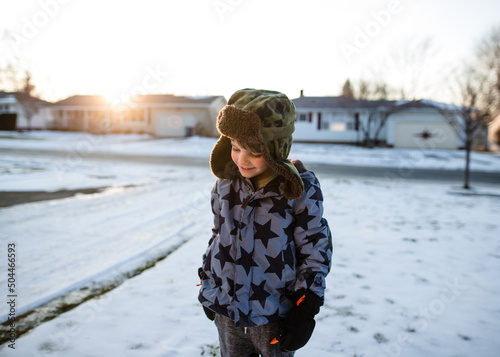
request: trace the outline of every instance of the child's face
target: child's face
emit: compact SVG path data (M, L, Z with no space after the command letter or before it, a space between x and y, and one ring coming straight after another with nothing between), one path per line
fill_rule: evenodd
M232 148L231 153L231 157L233 161L237 166L242 176L246 178L253 178L267 171L269 167L262 154L260 153L255 153L243 148L235 139L231 140Z

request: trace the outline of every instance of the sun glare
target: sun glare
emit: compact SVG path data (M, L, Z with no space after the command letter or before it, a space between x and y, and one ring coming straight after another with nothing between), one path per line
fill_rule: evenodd
M128 106L131 101L132 95L130 94L126 94L122 91L117 90L119 91L111 91L103 94L106 100L113 109L118 110L124 107L128 107Z

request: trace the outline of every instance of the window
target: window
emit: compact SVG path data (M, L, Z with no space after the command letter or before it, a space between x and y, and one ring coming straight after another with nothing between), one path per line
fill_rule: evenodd
M84 112L81 110L68 110L67 113L67 118L70 120L83 120L84 116Z
M348 120L345 113L343 112L331 112L325 114L325 119L322 127L323 127L324 130L335 131L346 131L347 129L346 121Z
M346 121L345 130L354 131L359 131L359 123L360 125L359 118L359 113L354 113L354 115L353 116L349 116Z
M342 122L333 122L330 126L330 130L333 131L345 131L346 129L346 124Z
M123 112L122 121L127 121L133 123L140 123L145 122L145 120L144 109L131 109Z
M140 108L136 109L125 109L113 112L113 117L117 120L130 124L144 124L146 123L146 119L145 110Z
M7 104L3 104L5 105L0 105L0 112L10 112L11 110L13 111L13 109L10 109L12 108Z
M303 113L299 113L298 116L298 121L301 122L306 122L308 118L307 119L307 114Z
M91 110L92 111L88 111L88 116L89 120L101 120L105 119L105 111Z

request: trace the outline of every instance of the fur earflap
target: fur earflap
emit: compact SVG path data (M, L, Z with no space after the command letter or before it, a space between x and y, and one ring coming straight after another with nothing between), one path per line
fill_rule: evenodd
M275 91L244 89L233 94L228 103L220 112L217 119L217 128L221 136L215 145L210 158L210 164L213 174L219 178L232 179L240 173L231 158L231 139L236 140L240 143L253 149L259 148L270 168L285 179L281 187L286 198L291 199L301 197L303 190L303 182L295 166L287 159L292 143L292 134L294 130L295 114L295 108L293 104L284 94Z

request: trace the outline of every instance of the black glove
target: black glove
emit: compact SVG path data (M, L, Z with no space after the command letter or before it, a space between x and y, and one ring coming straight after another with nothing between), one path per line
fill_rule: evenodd
M215 312L211 310L204 306L203 305L203 309L206 315L209 320L214 321L215 317Z
M282 329L278 338L280 341L280 350L284 352L293 351L300 349L308 342L313 332L315 325L314 317L319 311L323 303L322 299L310 291L304 292L303 291L292 299L295 301L295 305L289 313L282 326Z
M209 320L214 321L215 317L215 312L211 310L204 306L203 305L203 309L206 315ZM205 271L201 267L198 269L198 273L199 277L201 280L202 281L207 278Z

